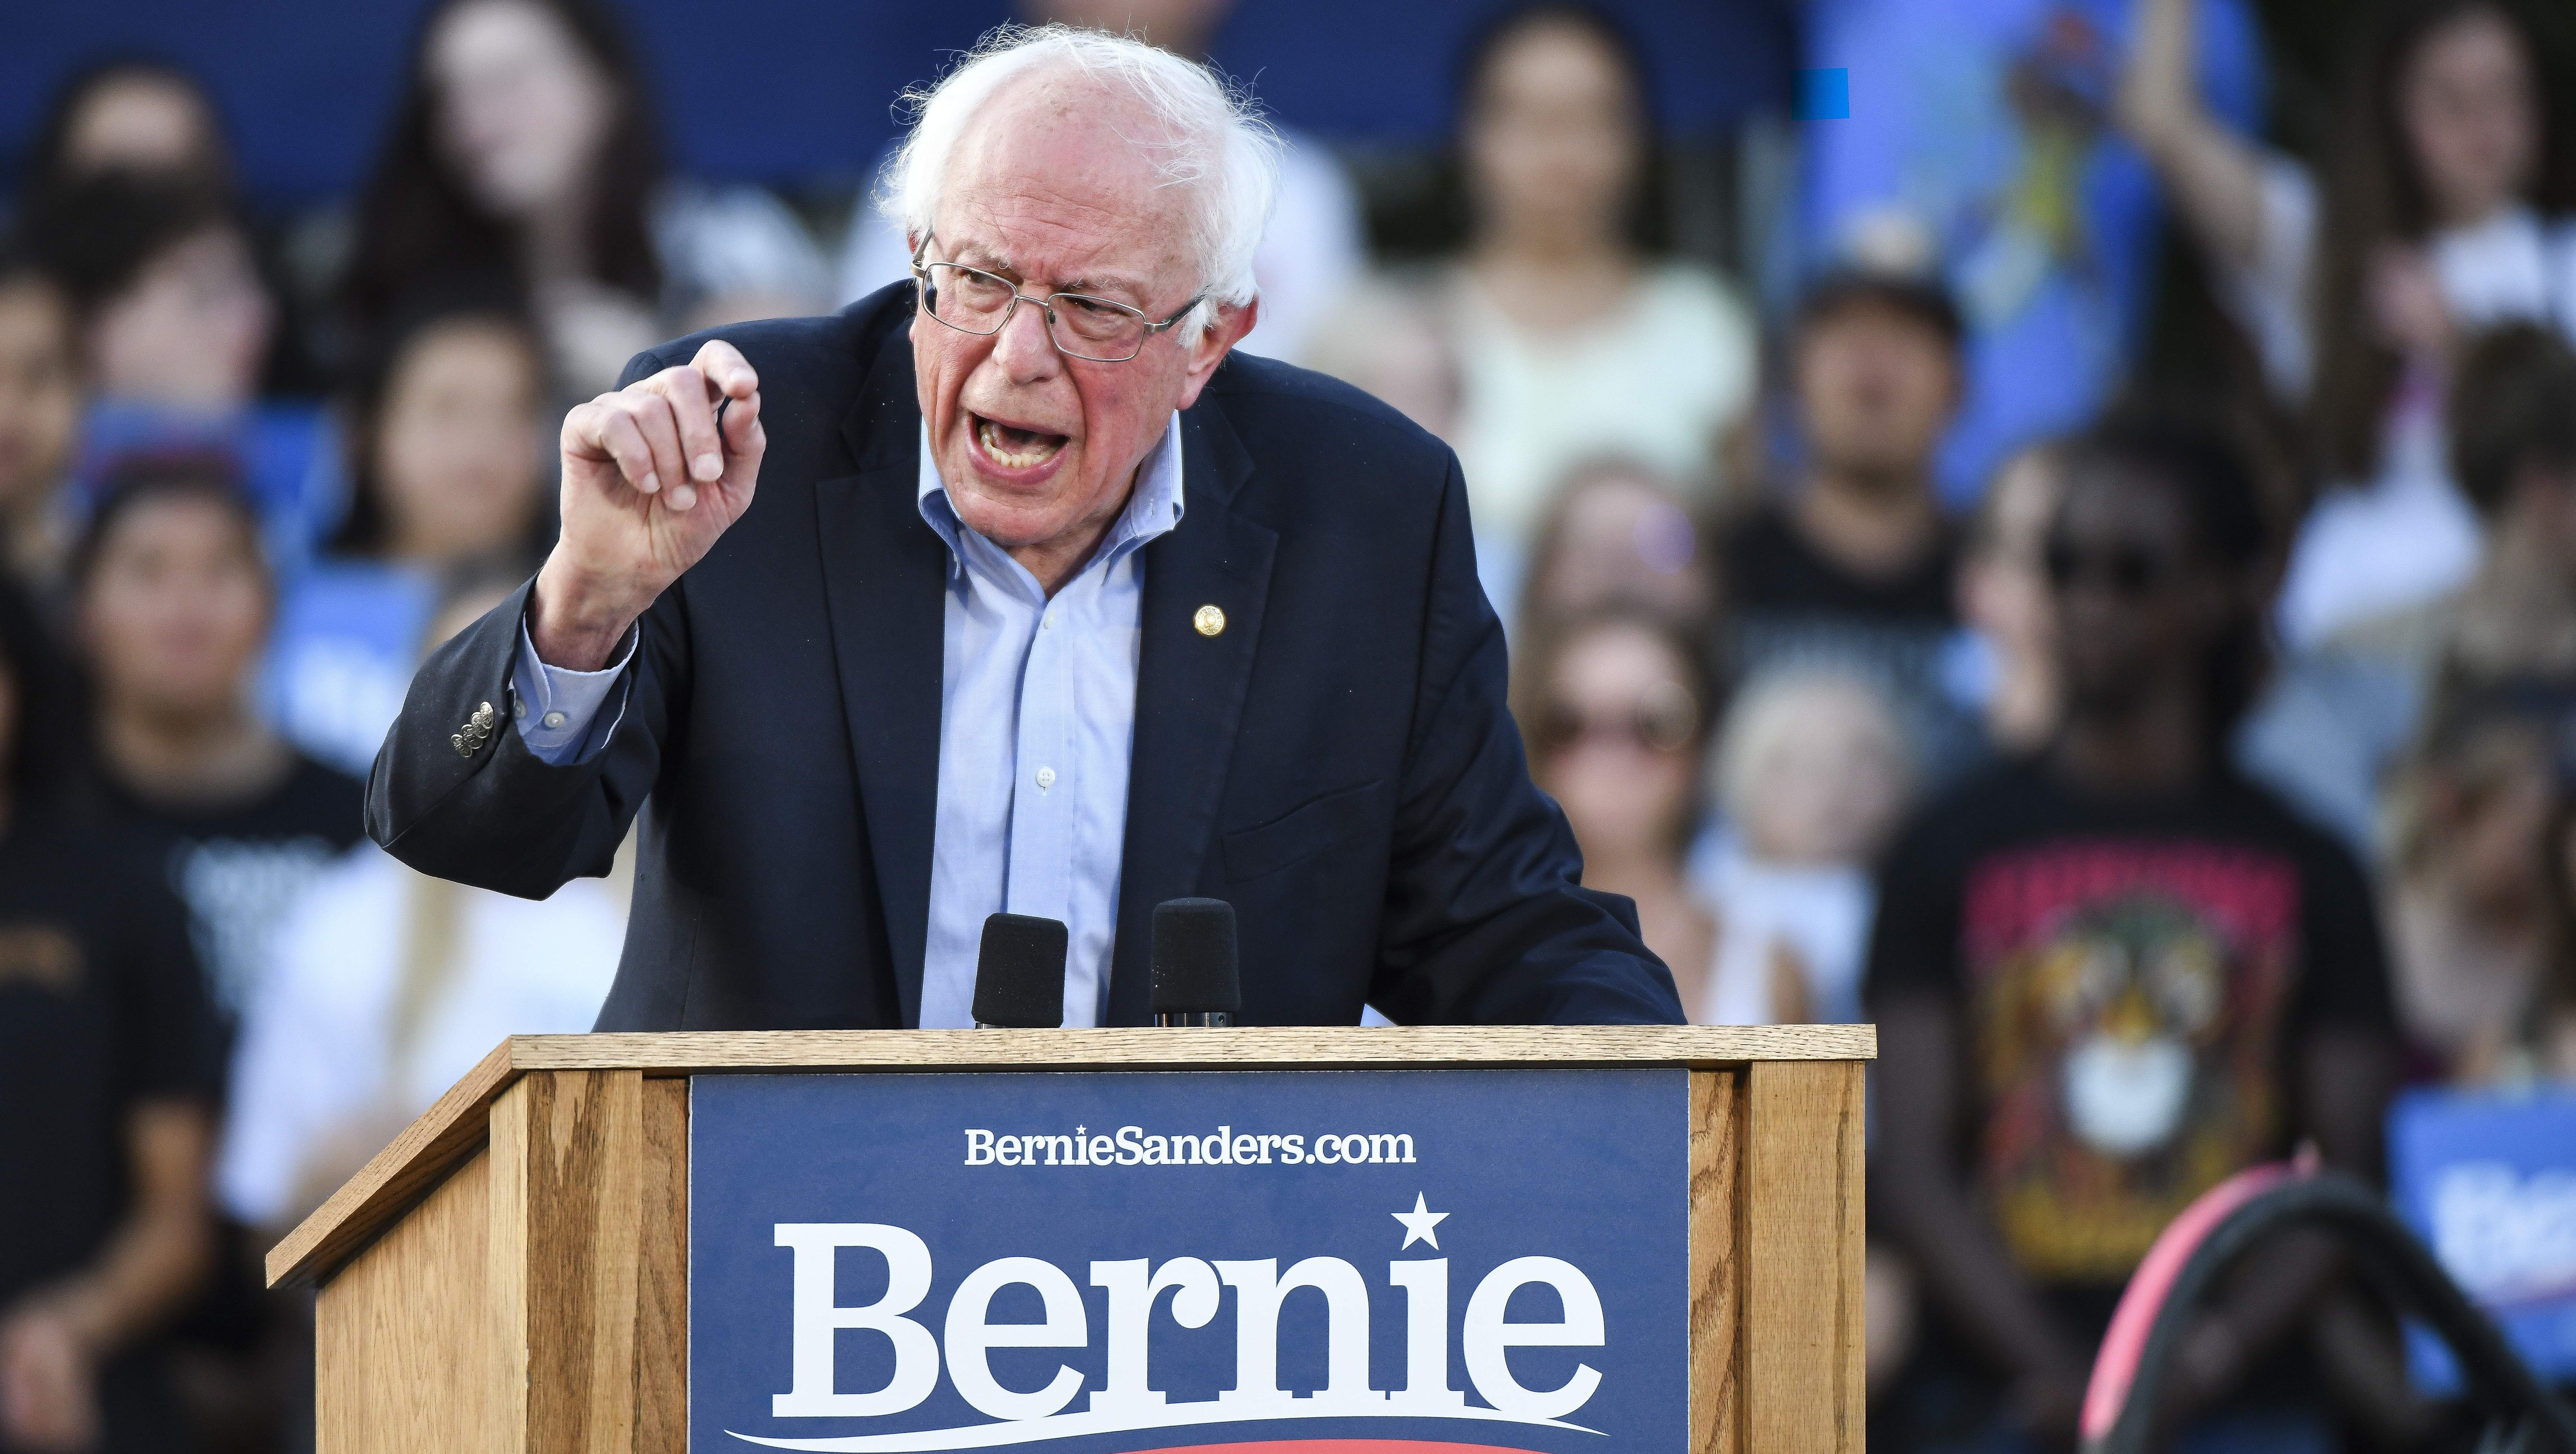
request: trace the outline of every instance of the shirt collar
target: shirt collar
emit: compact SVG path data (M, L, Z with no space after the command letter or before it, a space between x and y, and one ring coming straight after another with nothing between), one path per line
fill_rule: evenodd
M1139 465L1129 501L1083 569L1112 564L1179 524L1184 508L1182 449L1178 411L1174 411L1162 437ZM965 572L969 538L993 553L1008 556L962 521L946 491L936 465L926 419L920 429L916 499L923 518L941 538L950 552L952 581Z

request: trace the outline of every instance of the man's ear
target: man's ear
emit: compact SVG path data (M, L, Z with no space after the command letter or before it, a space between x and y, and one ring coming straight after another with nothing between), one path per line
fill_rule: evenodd
M1258 320L1259 300L1257 296L1242 305L1219 305L1214 322L1189 345L1183 391L1178 407L1186 410L1193 405L1207 381L1232 347L1254 328Z

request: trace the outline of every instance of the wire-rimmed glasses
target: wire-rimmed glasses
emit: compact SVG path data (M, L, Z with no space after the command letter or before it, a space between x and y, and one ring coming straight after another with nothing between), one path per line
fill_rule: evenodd
M1004 327L1022 301L1038 306L1044 315L1051 344L1065 356L1096 362L1126 362L1138 356L1147 338L1174 326L1196 309L1206 296L1202 293L1159 321L1123 302L1079 293L1057 292L1042 298L1021 294L1013 283L997 274L956 263L923 261L932 237L926 233L911 262L921 311L947 326L972 335L993 335Z

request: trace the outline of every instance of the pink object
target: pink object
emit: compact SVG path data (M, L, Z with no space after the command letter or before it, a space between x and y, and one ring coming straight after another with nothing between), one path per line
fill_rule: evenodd
M2303 1150L2296 1161L2255 1166L2230 1177L2196 1199L2164 1229L2130 1278L2097 1355L2082 1408L2081 1436L2088 1444L2108 1436L2130 1393L2148 1337L2180 1270L2213 1229L2239 1208L2274 1187L2315 1174L2314 1154Z

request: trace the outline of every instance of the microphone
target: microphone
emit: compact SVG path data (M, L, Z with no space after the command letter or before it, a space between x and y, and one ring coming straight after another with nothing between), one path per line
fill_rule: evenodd
M979 1028L1062 1028L1069 931L1064 923L1050 918L997 912L986 919L980 945L971 1015Z
M1206 898L1179 898L1161 903L1154 909L1151 957L1152 1008L1157 1026L1230 1027L1241 1010L1235 914L1229 902Z

